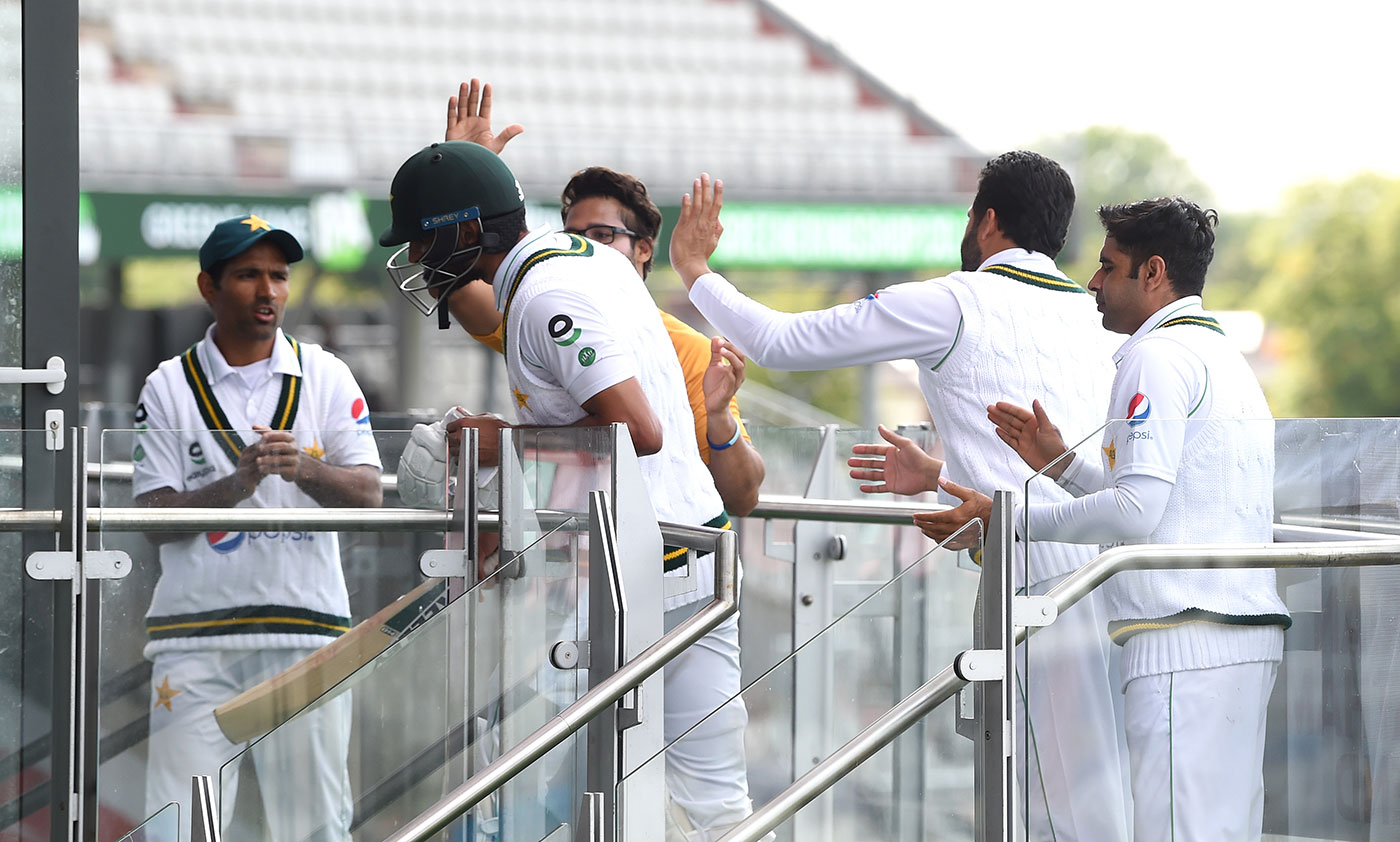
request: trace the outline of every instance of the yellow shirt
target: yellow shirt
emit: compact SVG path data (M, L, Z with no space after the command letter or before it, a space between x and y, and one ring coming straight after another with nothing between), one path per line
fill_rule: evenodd
M702 381L711 359L711 340L664 310L659 312L672 342L685 377L687 391L695 422L697 442L702 460L708 465L710 460L710 449L707 436L708 422ZM472 335L476 340L498 352L503 354L503 323L491 335ZM730 411L744 440L751 443L751 439L742 422L736 397L730 401Z

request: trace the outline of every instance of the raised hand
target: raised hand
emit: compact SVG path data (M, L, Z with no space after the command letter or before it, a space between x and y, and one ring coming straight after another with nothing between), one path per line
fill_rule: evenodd
M467 82L461 82L458 95L449 97L445 141L461 140L477 143L499 154L510 140L524 131L520 124L512 124L501 131L499 135L493 133L491 129L492 92L490 84L474 78Z
M860 486L861 491L867 493L890 493L910 495L935 489L944 462L927 454L911 440L880 425L878 431L888 444L856 444L852 449L854 456L847 460L851 478L871 482Z
M996 427L997 435L1020 456L1035 471L1040 472L1066 452L1063 439L1058 429L1050 420L1039 400L1034 400L1031 410L1004 401L988 406L988 418ZM1064 458L1045 472L1052 478L1058 478L1070 461Z
M683 195L680 216L670 241L670 260L672 267L681 277L688 290L697 278L709 272L708 259L714 253L724 229L719 219L723 195L723 182L718 180L712 181L706 172L692 182L692 193Z
M913 523L927 536L941 543L947 541L945 546L950 549L966 549L982 542L982 531L986 528L992 504L991 498L974 490L959 485L943 477L939 482L940 487L963 502L959 506L943 511L913 514ZM983 529L970 528L958 534L960 529L974 519L980 519ZM957 533L956 539L947 540Z

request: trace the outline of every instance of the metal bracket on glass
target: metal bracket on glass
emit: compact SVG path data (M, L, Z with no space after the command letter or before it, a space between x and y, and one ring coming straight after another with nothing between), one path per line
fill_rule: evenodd
M214 796L212 778L206 775L192 776L191 825L190 842L221 842L221 830L217 802Z
M26 561L26 570L30 578L37 580L73 580L77 570L77 557L73 551L39 551L31 554ZM83 574L86 579L120 579L128 575L132 567L130 556L122 550L87 550L83 556Z
M424 551L420 557L420 572L425 576L432 578L467 577L472 571L472 559L469 551L462 549L435 549Z
M584 792L580 808L574 842L604 842L604 815L605 801L604 794L600 792Z
M551 665L560 670L585 669L589 667L591 649L589 641L558 641L550 649L549 658Z
M641 724L643 720L640 704L640 696L638 688L634 688L620 698L617 704L617 722L619 731L624 731Z
M1005 654L1000 650L965 650L955 657L953 664L954 673L960 678L968 682L999 681L1005 677Z
M1014 596L1012 602L1012 617L1013 625L1024 627L1041 627L1049 625L1054 622L1058 615L1058 608L1055 601L1046 596Z

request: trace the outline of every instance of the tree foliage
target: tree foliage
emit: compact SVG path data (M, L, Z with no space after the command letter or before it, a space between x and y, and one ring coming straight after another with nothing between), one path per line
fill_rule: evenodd
M1400 180L1364 174L1341 184L1316 183L1295 189L1279 214L1260 222L1249 241L1247 255L1261 279L1254 301L1279 334L1286 370L1273 394L1276 412L1310 416L1400 416L1400 208Z
M1065 249L1059 260L1062 269L1079 282L1086 283L1095 270L1103 236L1096 212L1100 206L1168 195L1180 195L1207 206L1211 200L1210 190L1161 137L1116 127L1098 126L1079 132L1045 140L1036 148L1061 163L1072 178L1076 193L1075 211Z

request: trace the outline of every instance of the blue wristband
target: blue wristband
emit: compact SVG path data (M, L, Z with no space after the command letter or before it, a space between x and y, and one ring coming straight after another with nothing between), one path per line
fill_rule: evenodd
M728 449L740 440L740 425L736 419L735 432L729 441L723 444L716 444L709 440L707 434L706 440L711 451L716 451Z

